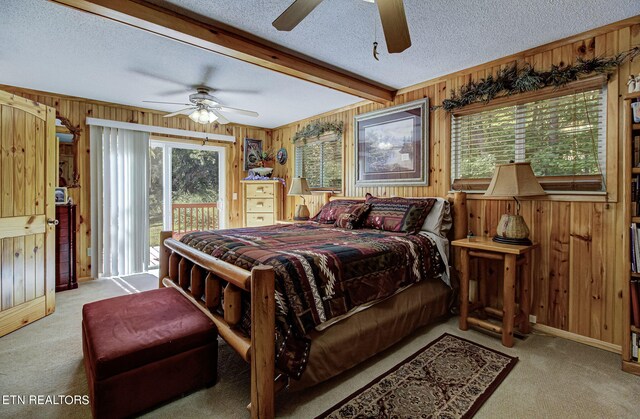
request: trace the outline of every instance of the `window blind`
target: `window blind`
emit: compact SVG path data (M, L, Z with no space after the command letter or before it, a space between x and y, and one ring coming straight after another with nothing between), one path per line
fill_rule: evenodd
M341 189L342 185L342 140L334 133L329 133L312 140L300 141L295 145L295 176L306 178L310 188L317 189Z
M506 106L470 114L452 117L452 177L454 189L471 190L483 190L487 187L496 165L507 163L511 160L518 162L529 161L541 184L546 190L563 191L579 190L604 191L604 178L606 135L606 93L603 87L584 91L580 91L526 103Z

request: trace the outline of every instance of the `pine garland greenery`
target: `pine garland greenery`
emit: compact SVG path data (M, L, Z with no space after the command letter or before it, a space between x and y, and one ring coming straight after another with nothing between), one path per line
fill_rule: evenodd
M477 82L472 81L451 93L450 99L444 99L441 105L433 107L432 110L443 109L449 112L473 103L488 102L495 98L533 91L550 86L560 88L589 74L610 74L620 65L629 60L633 60L636 56L640 55L640 47L635 47L627 51L608 58L598 57L587 59L579 58L575 64L562 66L554 65L547 71L539 71L535 69L528 63L520 67L514 66L501 70L496 76L490 75Z
M292 139L294 143L300 140L305 140L309 138L318 138L322 135L327 132L335 132L337 136L341 136L343 132L344 125L342 121L336 122L326 122L314 121L295 133Z

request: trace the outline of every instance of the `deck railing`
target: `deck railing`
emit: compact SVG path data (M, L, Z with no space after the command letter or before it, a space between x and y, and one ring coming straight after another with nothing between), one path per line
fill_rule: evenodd
M172 223L174 235L180 237L185 234L192 231L207 230L218 229L219 223L217 203L180 204L173 203L172 206Z

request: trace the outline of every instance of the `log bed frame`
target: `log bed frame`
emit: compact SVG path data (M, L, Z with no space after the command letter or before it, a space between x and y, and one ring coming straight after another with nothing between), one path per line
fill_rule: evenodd
M267 419L275 416L275 393L287 385L287 377L281 374L276 374L275 365L275 276L273 268L263 265L255 267L250 271L240 268L192 248L172 238L173 231L162 231L160 235L160 253L159 286L175 288L212 320L217 327L219 335L251 366L251 402L249 406L251 417ZM465 238L467 234L467 224L466 193L456 192L446 198L452 203L453 239ZM243 292L251 295L251 335L247 336L237 326L241 319L241 298ZM325 203L337 199L365 199L361 197L331 197L328 193L323 195ZM217 314L221 307L224 315ZM452 255L452 260L460 260ZM224 298L221 305L221 294Z

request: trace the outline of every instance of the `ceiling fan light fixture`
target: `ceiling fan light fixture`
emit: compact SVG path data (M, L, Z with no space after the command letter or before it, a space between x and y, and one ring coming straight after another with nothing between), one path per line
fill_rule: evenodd
M206 124L215 122L219 117L209 110L203 108L201 109L197 109L189 115L190 119L197 123Z

